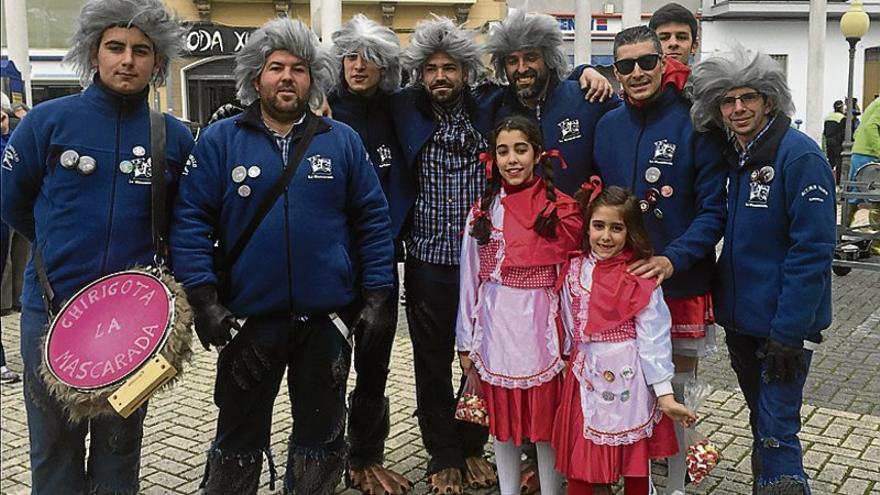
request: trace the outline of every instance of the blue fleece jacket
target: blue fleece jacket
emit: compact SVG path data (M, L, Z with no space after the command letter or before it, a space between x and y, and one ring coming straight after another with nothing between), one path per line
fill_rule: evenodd
M790 126L790 119L780 114L753 145L742 166L732 145L725 151L730 167L728 213L714 296L716 320L723 326L751 335L771 338L787 345L799 347L805 339L820 342L822 330L830 325L832 318L831 295L831 266L836 240L835 183L829 163L816 143L806 135Z
M568 165L568 169L562 169L559 163L554 160L554 185L560 190L571 195L597 171L593 159L594 134L597 123L604 114L620 105L620 99L615 95L601 103L591 103L584 99L584 92L576 81L558 81L551 76L546 96L536 109L528 108L520 102L512 86L503 87L495 115L495 123L510 115L522 115L538 122L542 131L545 149L559 149Z
M422 149L438 128L438 122L425 89L418 85L407 87L391 96L392 115L395 128L404 157L405 167L392 167L390 205L392 212L391 216L403 224L399 230L406 230L407 219L416 199L417 189L417 162ZM477 99L471 90L465 90L464 101L465 110L470 118L472 126L488 140L493 128L495 99L481 97Z
M318 129L288 187L267 214L230 270L230 299L225 303L236 316L283 314L314 314L337 310L353 302L360 289L381 289L393 287L393 248L388 207L378 179L360 138L350 126L322 117ZM259 204L282 174L285 165L274 137L263 125L258 100L239 115L222 120L205 129L194 149L190 165L182 180L172 225L171 250L176 262L175 276L188 288L217 284L217 277L213 270L213 239L218 239L225 249L231 249L255 214ZM289 149L292 154L306 122L297 126ZM235 178L234 172L238 167L261 172ZM319 118L308 113L306 118Z
M150 180L143 172L151 151L147 90L137 95L124 96L106 89L97 78L83 93L44 102L34 108L15 130L4 154L2 188L3 218L12 228L34 242L41 251L50 282L58 304L86 284L102 276L136 265L148 265L153 263ZM190 131L173 116L165 115L169 193L174 194L178 176L194 144ZM43 308L41 287L31 261L26 270L22 300L23 306L38 310ZM97 165L93 174L85 175L61 165L60 158L65 151L76 151L80 157L92 157ZM126 174L119 165L126 160L135 170Z
M649 105L637 107L628 103L606 114L596 128L595 159L605 186L615 185L628 188L640 199L644 199L651 188L672 193L667 197L658 194L655 207L644 213L643 217L656 255L668 256L674 268L673 276L663 283L664 295L677 298L690 297L710 291L715 258L715 247L722 234L725 216L724 195L726 172L720 143L712 136L695 132L690 119L688 105L672 87L667 87ZM651 184L646 177L646 170L659 171L659 178Z
M395 132L391 115L390 95L377 91L371 98L354 94L343 87L338 87L327 98L333 113L333 118L348 125L354 129L363 141L387 199L390 198L391 170L405 166L404 158ZM396 212L392 209L391 214L393 236L398 236L404 218L395 217Z

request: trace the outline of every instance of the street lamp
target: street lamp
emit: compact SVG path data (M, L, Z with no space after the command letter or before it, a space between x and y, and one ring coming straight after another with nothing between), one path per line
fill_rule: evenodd
M846 102L846 127L844 131L843 150L844 156L852 155L852 131L853 109L852 101L853 93L853 69L856 57L856 45L868 31L868 27L871 23L871 19L862 9L862 0L854 0L848 10L840 19L840 31L849 43L849 75L847 79ZM848 172L847 168L850 163L847 161L842 172Z
M862 0L852 0L850 8L842 17L840 21L840 28L843 35L849 44L849 59L848 84L846 106L847 110L846 114L840 176L841 180L848 180L851 163L852 147L853 98L853 78L855 53L856 45L868 30L870 23L870 18L862 9ZM844 227L848 227L849 217L849 201L844 200L843 205L842 218L844 223Z

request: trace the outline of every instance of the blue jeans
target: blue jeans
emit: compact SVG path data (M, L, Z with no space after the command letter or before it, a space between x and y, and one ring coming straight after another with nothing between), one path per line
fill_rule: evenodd
M24 307L21 316L21 353L24 365L24 398L29 429L32 494L134 494L138 492L140 459L146 404L126 419L116 415L70 423L61 403L51 396L39 374L41 359L41 340L46 330L47 318L45 312ZM89 453L86 461L85 436L90 433Z
M807 371L791 382L765 381L765 366L763 360L756 355L764 345L767 339L744 334L726 327L726 341L731 363L750 410L749 420L753 435L753 467L758 471L754 473L759 494L763 488L787 479L797 480L803 484L805 494L809 495L810 491L802 461L802 447L798 437L801 426L800 412L803 401L803 390L812 355L811 351L803 350Z

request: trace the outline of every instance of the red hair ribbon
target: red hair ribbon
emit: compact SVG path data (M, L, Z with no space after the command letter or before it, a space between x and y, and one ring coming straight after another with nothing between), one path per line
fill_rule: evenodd
M492 171L494 160L491 154L487 152L481 152L479 155L479 161L485 164L485 172L487 180L492 180Z
M556 204L557 203L553 202L552 203L548 202L541 214L544 218L550 218L553 213L556 209Z
M483 210L477 205L475 205L472 210L472 214L473 218L469 225L474 225L478 219L490 216L487 212Z
M594 175L590 177L589 182L585 182L579 187L585 191L590 192L590 196L588 204L592 204L595 199L602 193L603 189L603 184L601 179L598 175Z
M547 150L540 154L540 159L545 157L550 158L557 158L559 161L562 169L566 169L568 168L567 164L565 160L562 156L560 150L556 149L550 149L552 150Z

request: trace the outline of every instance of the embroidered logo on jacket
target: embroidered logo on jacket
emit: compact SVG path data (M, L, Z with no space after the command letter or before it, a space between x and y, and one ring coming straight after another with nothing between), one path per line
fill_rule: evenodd
M381 162L378 165L379 168L383 168L391 166L392 162L392 154L391 150L388 146L383 144L377 148L377 153Z
M310 179L333 179L332 168L332 163L331 159L320 155L314 155L307 158L308 161L311 167L311 172L307 177Z
M746 207L768 208L768 200L770 189L770 184L766 184L758 181L751 181L750 184L749 198L745 205Z
M133 167L131 179L129 181L130 184L145 185L150 185L152 176L151 158L145 157L138 157L131 160Z
M184 166L183 170L182 175L188 175L189 173L190 168L196 168L198 167L196 158L191 154L190 154Z
M7 145L4 151L2 158L2 168L11 171L13 170L13 165L21 160L15 148L11 145Z
M653 164L668 165L673 165L673 159L676 148L676 144L668 142L667 138L654 142L655 149L653 158L648 161Z
M565 119L557 124L561 131L561 135L560 142L565 142L577 139L581 137L579 126L579 120L575 119Z

